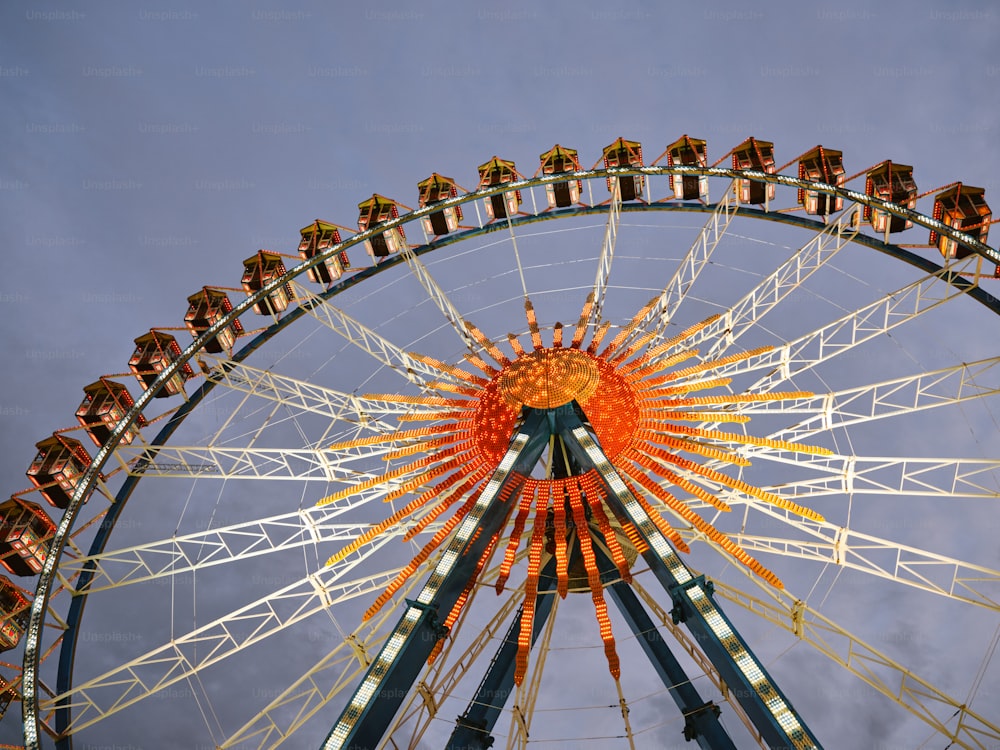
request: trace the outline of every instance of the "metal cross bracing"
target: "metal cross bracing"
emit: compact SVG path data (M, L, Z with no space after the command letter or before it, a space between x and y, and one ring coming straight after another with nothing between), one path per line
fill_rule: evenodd
M974 497L994 499L1000 496L1000 461L993 459L976 459L937 457L908 457L806 456L800 461L774 451L755 455L760 459L808 468L821 473L818 478L795 481L782 486L792 486L796 497L808 499L817 496L835 494L889 494L897 496Z
M282 690L250 719L219 743L219 748L244 747L250 742L259 748L273 748L292 738L303 725L326 706L330 701L356 684L388 636L387 623L394 611L392 607L387 607L363 627L342 638L326 655L319 658L297 679ZM411 595L419 580L414 578L394 596L393 601L402 604Z
M806 539L792 539L735 532L729 536L749 553L779 554L855 570L928 592L1000 612L1000 571L966 562L831 524L808 522L796 525L809 534ZM778 515L761 506L753 506L771 518Z
M720 243L739 209L739 205L735 191L735 183L730 183L721 200L714 206L711 214L652 308L643 317L629 338L622 343L624 347L642 331L651 328L659 333L653 344L663 338L670 322L699 275L709 262L712 254Z
M476 691L462 715L457 719L455 727L446 745L446 750L473 750L492 747L494 741L491 732L514 688L514 666L521 621L520 616L514 616ZM555 557L551 555L540 571L539 586L535 599L535 617L533 623L531 642L533 647L556 602L555 591Z
M411 248L404 243L404 247L401 251L402 256L418 281L427 293L428 297L439 309L465 346L474 354L477 350L477 344L474 338L469 333L466 322L447 294L433 278L425 265Z
M122 446L116 452L116 457L130 476L232 479L308 480L332 482L345 482L360 479L377 479L380 475L348 467L351 462L380 456L399 446L359 446L348 451L334 451L327 449L253 448L214 446L168 446L152 448L141 446Z
M950 300L969 292L973 284L955 284L952 277L973 266L975 261L967 258L951 265L940 273L930 274L870 304L855 310L822 327L772 349L730 364L724 364L711 370L712 377L728 377L748 372L767 370L767 374L745 389L745 393L766 393L792 377L845 353L878 336L910 321Z
M318 661L222 743L221 748L236 747L252 740L258 748L274 747L293 737L298 728L339 695L357 683L388 635L384 626L394 611L392 607L386 607L367 625L367 635L351 636ZM420 682L427 688L422 695L447 695L482 654L491 647L503 624L515 609L517 598L509 597L464 652L449 660L444 652ZM395 724L401 726L421 709L410 706L417 701L427 710L428 704L414 691ZM420 580L414 577L393 598L401 607ZM429 709L423 724L414 728L412 744L416 743L426 727L435 717ZM353 653L345 654L345 646L353 646ZM460 618L455 628L460 627L465 618ZM487 579L496 571L486 571Z
M511 596L506 598L488 622L479 629L478 625L471 641L461 653L451 654L456 648L457 638L466 622L464 611L453 626L438 658L426 671L419 684L419 690L411 693L390 730L394 738L411 719L413 727L409 744L414 747L440 712L436 696L450 696L469 671L493 648L497 639L501 638L504 624L514 614L518 604L518 597ZM498 573L498 565L485 572L484 579L489 580ZM476 595L480 587L474 587L470 594L470 602ZM522 551L518 556L518 562L527 557L527 551Z
M324 387L315 383L237 362L204 354L202 360L214 363L206 376L208 380L224 387L278 403L293 411L308 412L333 421L343 421L379 432L393 431L395 427L382 421L384 417L417 412L425 410L416 405L403 405L398 403L368 398Z
M767 438L790 441L799 441L830 430L940 407L958 404L1000 394L1000 382L995 380L1000 357L985 359L822 394L779 402L763 402L746 405L742 411L750 416L772 412L790 415L808 415L794 424L769 434Z
M622 202L619 178L611 177L611 196L608 203L608 217L597 265L597 270L593 288L593 300L587 322L587 327L591 327L600 323L610 274L616 246L620 222Z
M309 507L293 512L239 523L102 552L97 555L79 555L67 560L61 567L59 577L66 587L73 590L75 577L86 569L93 573L86 583L86 593L92 594L103 590L146 582L287 550L331 542L343 544L358 538L364 531L355 523L334 523L333 519L366 503L368 499L352 497L340 503ZM387 531L390 536L403 536L416 522L407 520ZM428 534L439 529L442 522L433 522L426 527Z
M783 263L716 319L686 339L655 357L650 358L650 362L663 361L681 348L697 347L702 341L713 341L710 349L696 356L702 362L720 357L745 333L758 325L763 318L799 287L814 273L824 266L857 236L857 207L852 207L827 225L825 229L800 247Z
M420 386L430 387L433 382L443 381L458 385L462 384L461 380L414 357L335 306L300 283L293 281L292 285L299 303L316 319L370 355L373 359L398 372L409 381Z

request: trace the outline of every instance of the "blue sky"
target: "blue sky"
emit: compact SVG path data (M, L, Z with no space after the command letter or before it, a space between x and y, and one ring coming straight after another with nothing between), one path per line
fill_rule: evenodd
M585 167L597 162L602 147L620 136L641 141L650 159L683 133L707 139L711 162L748 136L774 141L779 165L818 143L843 150L849 175L885 159L912 165L921 191L959 179L997 195L1000 82L1000 11L989 2L898 2L820 6L793 2L689 5L576 3L554 4L362 3L333 7L325 3L223 2L206 7L168 0L160 3L7 3L0 11L0 237L6 269L0 285L0 339L6 358L0 373L0 453L7 492L21 490L36 441L71 423L84 386L104 373L124 373L134 338L154 326L181 325L187 296L206 284L238 286L241 261L261 247L293 253L298 229L318 217L354 226L358 202L377 192L416 206L416 183L435 170L475 188L476 166L496 154L533 173L537 155L557 142L578 149ZM0 724L0 738L12 741L16 714ZM880 741L899 743L888 728Z

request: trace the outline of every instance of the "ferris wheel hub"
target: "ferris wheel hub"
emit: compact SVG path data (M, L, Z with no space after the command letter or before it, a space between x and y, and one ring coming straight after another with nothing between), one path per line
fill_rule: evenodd
M504 368L499 378L499 389L506 402L517 409L522 405L540 409L558 408L575 400L581 403L586 402L596 392L600 379L600 372L593 358L581 351L573 349L545 348L523 354Z

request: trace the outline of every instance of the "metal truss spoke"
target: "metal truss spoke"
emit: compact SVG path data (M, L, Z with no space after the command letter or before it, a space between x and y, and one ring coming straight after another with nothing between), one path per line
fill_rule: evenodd
M655 362L670 356L679 349L693 347L704 341L715 342L705 354L699 355L699 360L708 361L723 355L736 340L756 325L809 277L821 268L857 236L856 208L852 208L793 253L791 257L765 278L753 289L716 320L687 339L659 355Z
M915 675L911 671L812 609L805 602L796 599L786 591L773 588L765 589L773 601L766 601L751 596L743 591L715 581L716 594L737 605L792 633L945 736L957 747L979 750L995 747L1000 737L1000 728L952 697Z
M427 387L436 381L446 381L454 385L464 385L461 380L420 361L412 356L329 302L316 295L308 288L292 280L291 283L301 306L320 322L342 336L348 341L368 353L371 357L385 366L398 372L410 382Z
M607 290L607 286L615 251L621 214L621 195L619 178L611 177L612 192L608 207L608 216L593 289L594 298L587 323L588 327L596 325L600 322Z
M801 441L819 433L835 429L983 398L1000 393L1000 382L987 380L985 376L994 377L1000 356L967 364L963 364L895 379L788 402L766 402L748 405L744 412L751 415L772 411L788 414L805 413L810 417L769 435L772 440Z
M631 338L636 338L641 330L648 330L652 327L659 331L659 335L650 345L654 345L661 340L676 312L700 273L708 263L712 254L724 236L737 212L739 207L733 183L731 183L675 272L653 306L643 318Z
M807 456L796 454L767 452L756 454L756 458L823 472L823 476L782 484L778 489L781 495L803 501L812 497L836 494L875 494L905 496L915 496L995 498L1000 497L1000 460L927 457L903 457Z
M740 532L731 534L731 538L742 548L752 554L756 552L806 559L851 569L935 594L995 611L1000 611L1000 571L825 522L805 520L771 506L751 504L752 508L771 522L777 520L802 533L800 538L757 535ZM695 540L695 531L686 531L681 533L690 541Z
M215 363L207 375L208 380L228 388L278 403L293 411L313 413L334 421L342 421L378 432L385 432L396 428L380 420L385 417L424 411L431 411L415 405L409 405L367 398L323 387L311 382L297 379L226 359L203 355L202 360Z
M132 476L144 476L225 479L313 480L331 482L352 482L377 479L380 475L349 468L351 462L378 456L386 453L386 445L361 446L347 450L235 448L208 446L168 446L149 448L138 446L125 446L118 449L115 454ZM387 484L398 484L398 480L386 480Z
M442 288L435 281L426 267L410 247L406 246L400 253L418 281L461 339L464 345L472 352L476 352L477 346L475 341L468 331L465 320Z
M331 652L317 662L300 678L263 709L255 713L254 718L220 744L217 748L248 747L250 742L259 748L276 748L295 735L304 723L326 705L329 701L353 684L363 672L364 667L358 662L356 655L346 643L341 643ZM381 644L380 639L371 645Z
M344 576L374 554L392 537L384 536L376 539L337 565L325 568L208 624L182 635L99 676L80 682L69 691L41 703L42 710L49 710L60 704L72 706L73 718L67 731L77 732L180 681L185 680L214 664L263 641L268 637L336 605L384 588L396 576L396 569L343 581Z
M765 370L769 373L745 390L749 393L762 393L769 392L788 379L847 352L864 343L905 323L910 322L926 312L962 295L972 289L971 285L950 283L974 266L975 261L971 256L958 264L954 264L942 272L928 275L880 300L858 309L824 326L769 351L710 370L713 377L727 377L742 373Z
M60 581L70 589L80 573L87 569L94 571L86 589L87 594L173 576L295 548L330 543L345 544L360 536L365 530L356 523L331 523L333 519L368 502L372 498L361 493L339 502L246 522L104 552L96 556L84 556L67 559L59 569ZM386 531L388 535L400 536L415 524L411 518ZM433 522L426 531L436 531L442 523Z

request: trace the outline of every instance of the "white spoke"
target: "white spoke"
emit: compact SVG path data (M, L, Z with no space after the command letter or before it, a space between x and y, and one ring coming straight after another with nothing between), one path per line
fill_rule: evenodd
M786 261L715 321L650 361L661 361L682 348L696 347L702 341L715 341L709 351L698 357L703 361L708 361L720 356L745 333L750 330L814 273L820 269L858 235L855 219L858 209L852 208L801 247Z
M174 638L169 642L96 677L78 683L68 692L41 703L43 711L65 702L73 707L72 731L77 732L180 681L185 680L211 665L263 641L268 637L333 606L384 588L395 577L396 571L389 571L345 581L341 580L347 573L370 557L393 537L383 535L339 564L325 568L208 624Z
M755 458L802 467L822 472L823 476L783 484L776 488L776 493L786 497L807 500L812 497L835 494L877 494L902 496L967 497L995 499L1000 496L1000 460L922 457L903 457L810 456L769 451L755 454Z
M78 574L91 565L94 573L86 589L88 593L171 577L218 565L231 563L284 550L330 543L345 544L359 537L365 529L356 523L332 523L331 519L368 502L371 498L362 492L340 502L279 515L104 552L95 556L83 556L66 560L60 568L60 579L69 589ZM413 520L401 522L384 533L391 536L400 536L415 524ZM426 531L432 532L440 528L441 522L433 522Z
M278 403L292 410L313 413L334 421L341 421L383 432L395 429L393 425L382 422L381 418L423 411L420 407L364 397L323 387L314 383L290 377L229 360L204 355L203 360L216 362L206 378L228 388Z
M795 375L813 368L820 363L830 360L947 302L966 293L971 287L958 286L948 282L947 277L952 274L960 274L976 264L974 259L968 259L942 272L929 275L867 306L858 309L822 327L766 352L733 363L722 365L709 371L713 377L727 377L746 372L767 370L768 374L746 389L750 393L767 393Z
M428 386L435 381L445 381L458 385L463 385L461 380L415 358L332 304L319 297L306 287L293 281L292 285L301 305L320 322L342 336L348 341L366 352L373 358L385 366L398 372L409 381L422 386Z
M994 384L983 377L995 375L994 369L1000 362L1000 356L978 361L816 396L783 402L763 402L749 405L742 411L751 415L768 412L791 414L803 413L811 415L798 423L768 435L773 440L800 441L822 432L986 397L1000 393L1000 384Z
M765 553L811 560L855 570L952 599L1000 612L1000 571L832 524L801 519L794 515L764 504L754 503L749 506L769 520L778 520L801 532L804 536L797 538L759 535L736 532L729 535L739 546L751 553ZM693 531L681 532L690 542L697 536Z
M354 461L378 456L386 453L386 446L379 444L335 451L324 449L275 449L235 448L208 446L160 446L153 448L138 446L122 446L116 452L117 457L127 468L129 474L135 476L177 477L223 479L305 480L333 482L350 482L374 479L377 475L351 468L347 465ZM153 454L152 458L145 460L148 454Z
M712 214L691 246L674 274L659 296L655 304L643 318L631 338L635 338L642 331L652 327L660 332L660 336L653 341L653 345L662 337L674 315L701 272L709 262L712 254L723 238L737 212L739 205L735 195L734 186L730 184Z
M593 289L594 296L592 305L587 323L588 327L595 325L600 322L616 245L621 212L621 193L618 177L611 177L612 191L608 209L608 216Z
M476 352L476 343L468 332L466 323L462 316L445 292L437 283L412 249L407 246L400 252L409 267L430 298L444 315L464 344L472 352Z

